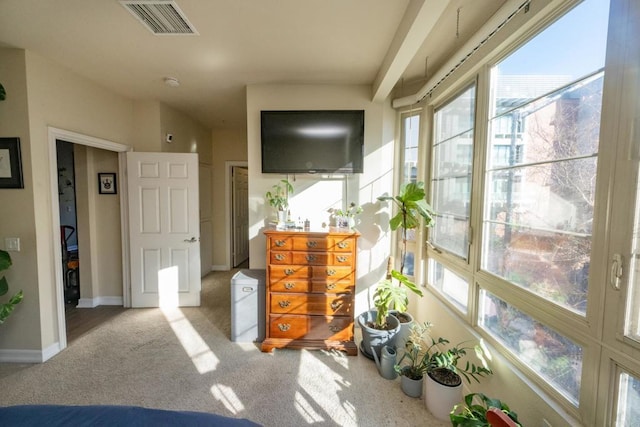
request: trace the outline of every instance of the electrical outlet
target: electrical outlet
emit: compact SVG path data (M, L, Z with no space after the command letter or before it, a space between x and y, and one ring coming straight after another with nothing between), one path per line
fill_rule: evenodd
M20 238L14 237L10 237L12 238L5 238L5 245L6 251L10 251L19 252L20 250Z

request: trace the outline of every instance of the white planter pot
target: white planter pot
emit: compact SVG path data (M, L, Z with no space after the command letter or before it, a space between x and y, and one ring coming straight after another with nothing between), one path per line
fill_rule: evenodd
M462 401L462 383L456 386L448 386L440 384L431 378L428 373L425 377L425 388L424 397L427 408L433 416L442 421L450 421L449 415L454 406Z

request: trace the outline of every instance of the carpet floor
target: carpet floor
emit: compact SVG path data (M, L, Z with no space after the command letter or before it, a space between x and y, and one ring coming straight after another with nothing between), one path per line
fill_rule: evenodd
M246 418L266 426L428 426L439 427L451 425L434 419L427 410L422 400L406 396L400 389L399 379L387 381L379 375L373 362L362 355L350 357L336 351L277 350L263 354L255 343L231 342L230 307L230 281L235 270L228 272L213 272L203 279L202 306L197 308L164 309L128 309L75 340L63 351L45 363L35 365L0 363L0 406L23 404L49 404L86 405L90 404L133 405L154 408L210 412L231 417Z

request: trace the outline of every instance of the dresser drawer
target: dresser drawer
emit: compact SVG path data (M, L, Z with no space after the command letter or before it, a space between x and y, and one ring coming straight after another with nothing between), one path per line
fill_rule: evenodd
M350 253L332 252L328 264L332 265L341 266L348 266L350 267L354 265L354 256Z
M304 294L282 293L270 292L270 313L291 314L341 315L348 316L352 316L352 294Z
M348 281L312 281L310 291L314 293L353 293L354 289L354 285L352 281L346 280Z
M337 281L353 281L353 268L350 266L343 267L339 266L323 266L319 267L313 266L315 267L311 267L311 277L315 280L321 280L334 282Z
M356 247L356 240L352 237L346 237L342 238L338 237L333 237L330 249L334 251L349 252L355 251Z
M269 292L293 292L297 293L312 292L311 287L312 288L310 280L301 280L283 279L278 281L272 282L269 286ZM320 292L328 292L324 290Z
M326 251L332 245L332 240L324 237L318 237L296 236L293 240L293 249L297 251Z
M333 255L325 252L292 252L292 264L313 265L325 265L329 264L329 258L333 259Z
M293 247L293 242L294 238L290 236L271 236L269 238L268 245L269 249L274 250L291 250Z
M350 318L342 317L318 316L275 315L274 315L271 315L269 322L269 331L270 337L276 338L293 339L301 339L324 340L347 341L353 339L353 323Z
M269 283L271 284L285 280L296 279L307 279L311 277L311 267L306 266L294 265L269 265Z
M292 254L291 252L275 251L271 251L270 256L270 264L276 264L283 265L294 264Z

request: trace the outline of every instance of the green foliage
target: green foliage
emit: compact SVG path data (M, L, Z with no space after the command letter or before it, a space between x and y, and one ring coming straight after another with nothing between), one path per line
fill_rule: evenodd
M0 324L3 324L4 322L14 309L16 305L22 301L23 297L22 291L19 291L18 293L11 297L7 303L0 303ZM3 250L0 250L0 271L7 270L12 264L12 262L9 253ZM8 293L8 282L5 276L0 277L0 296L3 296Z
M431 323L412 324L410 336L405 345L404 353L394 368L396 372L414 379L419 379L427 373L440 369L445 369L465 378L469 383L472 378L479 383L479 378L493 373L489 368L483 365L479 365L466 361L464 368L458 366L459 361L466 356L468 350L473 349L477 357L484 362L484 354L480 346L466 347L462 343L448 348L449 340L441 337L436 340L432 338L429 346L425 346L424 335L433 327ZM410 364L401 365L406 358Z
M289 194L293 193L294 189L291 183L288 180L284 179L278 183L272 186L271 190L266 192L265 196L270 206L274 207L277 211L283 211L287 209L289 205L288 202L288 198Z
M450 414L450 420L453 427L489 427L486 417L487 410L492 407L500 409L515 422L520 425L516 413L510 410L506 403L499 401L501 400L491 398L481 393L472 393L465 396L463 404L455 405ZM474 403L474 398L478 399L479 403Z
M2 101L6 99L6 93L5 89L1 83L0 86L0 101Z
M432 325L427 322L422 324L416 323L411 326L409 339L405 343L404 353L394 368L397 373L408 377L415 380L421 379L427 371L429 364L429 353L423 349L424 334L428 332ZM410 362L405 365L401 363L406 359Z
M406 289L396 285L390 279L386 279L380 282L379 281L373 296L373 302L376 308L377 312L375 324L375 329L386 329L386 320L392 307L401 312L406 310L408 303L408 298Z
M398 210L397 214L390 219L389 223L392 230L394 231L401 227L405 230L417 228L420 224L421 217L425 220L425 226L428 227L432 226L434 221L433 216L433 211L430 205L426 202L425 197L424 183L420 181L415 183L407 183L402 186L397 196L382 196L378 197L378 201L391 201L397 206Z
M479 365L466 361L464 368L458 366L459 361L467 355L467 351L473 349L477 357L484 362L484 353L479 345L471 347L466 347L463 342L449 348L441 349L450 343L447 339L440 337L437 341L431 337L431 344L427 349L428 359L426 362L426 372L431 372L437 369L443 368L451 371L461 376L470 384L471 378L479 383L479 378L493 374L491 369L483 365Z

